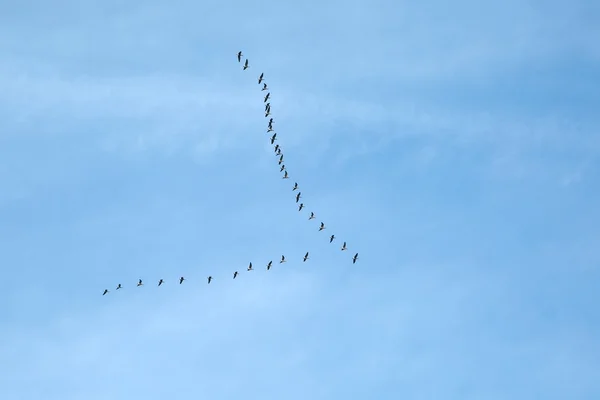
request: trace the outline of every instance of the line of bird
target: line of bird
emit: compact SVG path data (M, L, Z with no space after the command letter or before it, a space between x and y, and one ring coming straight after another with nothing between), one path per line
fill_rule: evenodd
M277 134L273 128L273 118L271 117L268 122L267 129L267 133L274 132L270 138L270 142L274 147L274 152L279 158L280 172L284 172L282 179L290 179L285 164L281 146L274 143L277 139ZM258 85L262 84L261 91L267 91L263 101L265 104L265 119L271 116L271 106L269 101L270 97L270 92L266 82L264 82L264 72L258 78ZM299 213L305 208L304 203L300 203L300 199L302 198L298 183L296 181L292 188L293 193L298 190L295 196L296 204L299 203L298 208ZM243 65L243 70L247 70L250 66L247 57ZM322 231L326 229L325 223L321 221L318 231ZM348 251L347 243L344 241L341 247L341 251ZM237 54L238 63L241 62L243 55L241 50ZM352 258L352 262L354 265L359 258L357 252ZM273 265L273 261L269 261L266 266L266 270L269 271ZM308 220L312 220L316 218L315 213L311 211ZM329 243L333 243L336 238L333 233L329 238ZM309 251L303 256L303 263L309 259ZM283 254L279 263L282 264L288 261ZM139 279L136 287L144 286L142 279ZM254 271L252 262L250 262L247 271ZM233 279L236 279L239 274L238 270L233 272ZM207 283L210 284L213 279L213 276L207 276ZM182 275L179 279L179 284L181 284L186 280ZM165 282L161 278L156 286L159 287ZM115 290L119 290L123 288L122 284L118 284ZM102 295L107 295L110 291L105 289Z
M266 270L268 271L273 267L273 262L271 259L266 265ZM253 264L254 263L250 262L246 270L248 272L254 270ZM303 258L303 262L309 261L309 252L306 252ZM282 255L279 263L282 264L288 262L284 255ZM143 280L139 279L136 286L139 287L144 286ZM157 286L158 287L162 286L165 281L159 278ZM207 276L207 284L210 284L214 278L211 276ZM179 284L182 284L186 279L182 275L179 279ZM236 270L233 274L233 279L237 278L240 273ZM118 283L115 290L119 290L123 288L122 284ZM358 257L357 253L353 258L353 264L357 261ZM108 289L105 289L102 295L106 295L110 292ZM345 248L345 242L344 245Z
M265 118L269 118L267 129L267 133L274 132L270 138L270 142L274 147L275 156L279 156L278 163L280 167L280 172L283 173L282 179L288 179L290 178L286 167L284 163L284 158L281 146L274 143L277 139L277 134L273 128L273 123L274 119L271 117L270 90L267 84L264 80L264 73L261 73L258 78L258 84L262 86L261 91L267 91L263 101L265 104ZM305 207L304 203L299 201L302 199L302 194L296 181L292 188L293 192L298 191L295 195L295 200L298 205L298 212L302 211ZM246 71L249 67L249 61L246 57L242 69ZM237 60L241 64L243 55L242 51L237 52ZM325 223L321 221L318 231L322 231L326 229ZM311 211L308 220L316 219L315 213ZM333 233L329 238L329 243L332 243L336 237ZM358 258L358 254L357 252L353 258L353 263L355 263ZM346 242L344 242L341 250L347 250Z

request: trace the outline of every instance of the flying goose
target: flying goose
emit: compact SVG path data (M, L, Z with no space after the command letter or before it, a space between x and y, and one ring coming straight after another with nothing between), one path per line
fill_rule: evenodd
M243 69L244 70L245 70L249 67L248 63L248 59L246 59L245 62Z
M316 218L315 217L314 212L311 212L310 217L309 215L309 220Z
M270 141L271 139L271 144L273 145L276 139L277 134L275 133L274 133L271 138Z
M271 127L273 126L268 126L267 133L272 132L275 130Z
M243 56L242 51L239 51L237 55L238 62L241 62L241 57Z
M270 269L272 265L272 261L268 261L270 262L268 263L266 269L267 267L267 271L270 270Z
M299 193L296 195L296 203L298 203L300 198L301 198L301 192L297 192Z
M271 116L270 111L270 107L267 111L266 109L265 116L265 118L269 116L270 114Z
M270 97L270 92L268 92L264 98L264 103L266 103Z
M285 169L285 165L282 165L280 169L280 172L283 172Z
M343 251L347 250L346 243L347 242L343 242L343 244L341 248L342 252Z
M276 156L281 156L282 155L280 147L276 152Z
M268 90L267 84L265 83L263 83L263 88L261 90L263 91Z
M272 125L273 121L273 118L270 118L269 123L269 125Z
M118 284L118 285L115 290L118 290L122 288L121 284Z
M138 286L138 287L143 285L142 280L143 279L139 279L137 286Z
M179 280L179 284L182 284L185 279L182 275Z
M108 289L105 289L102 295L104 296L105 295L109 292Z
M247 270L247 271L251 271L253 270L252 263L253 262L250 262L248 267Z
M302 203L300 203L298 211L300 211L304 208L304 204Z
M306 252L306 253L303 259L303 262L307 261L309 258L309 252Z
M293 191L297 190L298 188L298 184L296 181L292 190Z
M331 242L335 239L335 235L331 235L330 239L330 243L333 243Z
M355 263L358 259L358 253L356 253L353 258L353 264L355 264Z
M270 108L270 103L266 103L265 106L265 112L269 110Z
M208 276L207 278L208 284L210 284L212 280L212 276Z
M258 79L258 84L262 83L263 77L264 77L264 73L261 73L261 74Z
M277 144L276 146L275 144L274 151L275 153L279 150L280 146L279 148L279 144Z
M325 229L325 225L322 221L319 229L319 231L321 231Z
M280 261L280 263L282 263L286 262L285 257L283 254Z
M236 270L233 275L233 279L235 279L237 277L238 273Z
M284 171L284 177L283 175L282 179L289 179L289 178L287 170Z
M163 283L163 279L160 279L158 283L158 286L161 286Z

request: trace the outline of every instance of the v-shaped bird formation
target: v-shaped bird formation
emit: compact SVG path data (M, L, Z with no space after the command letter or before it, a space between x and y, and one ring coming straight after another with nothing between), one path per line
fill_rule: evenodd
M283 174L281 179L291 179L286 166L284 163L284 157L282 148L279 143L275 143L278 139L277 133L274 128L274 119L271 115L271 105L270 101L271 97L270 89L265 81L265 74L261 73L258 77L258 83L262 92L266 92L263 98L265 118L269 118L266 131L269 135L270 144L273 145L275 155L278 161L279 171ZM301 212L305 207L302 195L298 182L294 182L292 189L299 212ZM242 64L242 70L248 70L250 67L248 58L242 63L243 54L240 50L237 54L238 63ZM320 221L317 232L321 232L327 229L324 222ZM314 211L310 211L308 219L310 221L317 218ZM347 243L344 240L340 248L341 251L348 251ZM301 262L306 262L310 259L308 250L303 257ZM246 269L247 273L255 270L251 261ZM273 266L272 260L266 264L266 271L269 271ZM287 262L286 256L282 254L279 264ZM329 237L329 243L333 243L336 237L333 233ZM239 275L239 271L233 271L232 279L236 279ZM357 252L352 258L353 265L359 258ZM186 279L182 275L178 280L179 284L183 284ZM139 287L144 286L143 280L139 279L136 286ZM213 276L207 276L207 285L213 281ZM159 287L164 283L164 279L159 279L156 286ZM123 287L120 283L116 286L115 291L122 289ZM111 290L105 289L101 295L107 295Z

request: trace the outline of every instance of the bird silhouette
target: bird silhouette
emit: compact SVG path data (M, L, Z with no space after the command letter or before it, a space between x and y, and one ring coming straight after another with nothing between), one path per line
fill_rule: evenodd
M298 203L300 198L301 198L301 192L298 192L296 196L296 203Z
M249 68L248 59L246 59L245 62L243 69L244 70L248 69Z
M239 51L237 55L238 62L241 62L241 57L243 56L242 51Z
M353 258L353 264L355 264L358 259L358 253L356 253Z
M285 257L283 254L280 261L280 263L282 263L286 262Z
M251 271L253 270L252 263L253 262L250 262L248 267L247 270L247 271Z
M309 252L306 252L306 253L303 259L303 262L306 262L309 258Z
M268 272L268 269L269 271L272 265L272 261L269 261L266 268Z
M160 279L158 283L158 286L161 286L163 283L164 282L163 279Z
M347 242L343 242L343 244L341 248L342 252L343 251L347 250L346 243Z
M309 217L309 220L316 218L315 217L314 211L313 213L312 211Z
M304 208L304 204L302 203L300 203L298 210L299 211L300 211Z
M287 170L285 171L284 172L284 177L283 175L282 179L287 179L289 178Z
M143 285L142 279L139 279L137 286L138 286L138 287Z
M105 289L102 295L104 296L105 295L109 292L108 289Z
M120 284L119 283L115 290L118 290L122 288L122 285Z
M208 276L207 278L208 284L210 284L213 278L211 277L213 276Z
M322 221L321 224L319 228L319 231L321 231L325 229L325 225Z
M262 83L263 77L264 77L264 73L261 73L261 74L258 79L258 84Z
M181 278L180 276L179 283L180 284L182 284L185 279L183 276Z
M331 235L330 239L330 243L332 243L335 238L335 235Z
M233 279L234 279L238 276L238 272L236 270L233 275Z

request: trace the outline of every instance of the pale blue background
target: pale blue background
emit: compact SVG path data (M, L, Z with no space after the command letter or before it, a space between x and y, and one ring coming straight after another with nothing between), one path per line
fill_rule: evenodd
M600 4L596 1L258 1L28 1L0 0L0 260L3 288L0 297L0 399L9 399L300 399L511 399L600 399L600 179ZM256 78L263 71L272 92L272 111L292 180L282 181L267 137L261 93ZM316 222L297 212L290 185L299 182L307 209L317 213ZM285 253L290 262L266 272L265 263ZM331 232L350 245L346 254L326 240ZM250 58L250 69L242 72L235 55L240 48ZM349 259L356 250L361 258L354 267ZM300 258L309 249L312 258L304 265ZM316 231L320 220L328 224L325 232ZM188 279L182 286L175 283L180 274ZM159 290L154 286L160 277L167 281ZM135 288L138 277L146 281L144 288ZM244 272L250 260L258 270Z

